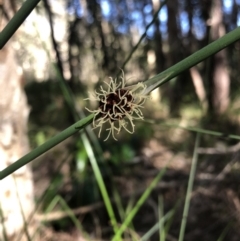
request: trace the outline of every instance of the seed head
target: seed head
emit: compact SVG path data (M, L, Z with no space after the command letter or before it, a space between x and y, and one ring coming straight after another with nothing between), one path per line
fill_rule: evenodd
M105 130L109 132L105 140L106 141L112 133L113 139L117 140L115 136L115 132L118 134L123 127L129 134L134 132L134 126L133 120L139 119L144 120L143 114L140 108L143 108L143 105L148 96L144 93L146 89L146 85L140 81L138 84L128 87L125 86L125 81L124 72L122 71L121 81L117 84L117 78L114 79L110 76L110 83L104 82L107 86L107 90L104 90L102 86L100 86L100 92L95 91L88 99L95 100L99 102L99 106L97 110L90 110L86 108L89 112L91 112L95 114L93 121L93 129L99 128L99 138L104 124L109 123L111 127ZM130 127L126 126L130 123Z

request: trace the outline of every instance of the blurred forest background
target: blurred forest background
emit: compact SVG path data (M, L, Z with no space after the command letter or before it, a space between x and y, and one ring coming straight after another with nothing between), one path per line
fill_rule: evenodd
M151 97L147 102L143 111L146 121L137 122L135 133L131 135L124 131L118 135L118 142L110 138L104 142L104 133L99 139L89 125L85 133L75 135L32 162L32 174L28 176L34 183L34 199L38 213L36 217L40 240L110 240L113 232L96 180L88 158L95 158L98 162L119 223L121 224L124 216L136 203L136 201L160 170L171 160L169 168L146 202L139 211L124 236L125 240L139 240L159 219L159 203L162 203L162 210L164 214L171 210L175 210L166 227L166 240L173 241L178 238L196 133L175 126L198 127L224 133L220 138L205 134L201 138L201 148L198 149L199 159L185 237L186 241L239 240L240 232L240 170L239 159L240 147L238 141L228 138L228 134L240 134L240 42L237 42L200 63L151 93ZM162 2L158 0L42 0L26 20L7 47L14 52L21 74L16 74L21 87L25 91L30 109L28 124L28 136L31 148L35 148L79 119L89 114L84 108L95 109L97 104L85 99L89 96L88 92L95 92L111 76L115 78L123 68L128 85L146 80L171 66L240 25L240 0L170 0ZM8 20L22 1L6 1L1 2L2 18ZM158 231L147 240L160 240ZM0 64L7 66L5 57ZM43 212L50 213L45 218ZM85 239L83 233L91 238Z

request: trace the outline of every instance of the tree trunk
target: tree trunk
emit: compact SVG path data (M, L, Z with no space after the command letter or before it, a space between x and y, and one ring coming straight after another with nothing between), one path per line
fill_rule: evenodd
M160 22L159 18L157 18L154 24L155 25L154 40L155 60L156 58L155 65L155 74L160 72L163 71L164 67L165 58L162 49L162 40L161 33L159 27L160 29ZM157 12L161 4L159 0L152 0L153 12L153 16Z
M212 60L212 71L210 79L212 89L210 89L209 102L209 110L211 114L218 114L216 115L222 114L227 110L229 103L230 80L229 75L227 68L227 60L226 51L224 48L223 50L214 55ZM216 0L212 2L211 24L211 38L213 41L221 37L225 34L225 29L223 23L222 8L222 4L221 0Z
M196 66L195 66L190 69L190 72L194 87L196 94L200 102L202 108L204 112L205 113L207 109L207 102L206 93L202 77Z
M167 4L168 20L168 24L167 22L168 29L168 33L169 55L169 66L171 66L175 64L180 61L183 57L183 55L181 52L182 49L181 40L179 36L180 35L178 19L178 1L167 1L166 6ZM180 79L182 75L180 75L176 79L171 81L170 86L169 100L170 104L170 111L172 116L179 116L180 105L183 93L184 82L183 84L183 82L178 79Z
M11 47L9 42L0 52L0 71L1 75L0 82L0 134L0 170L2 170L14 162L28 152L29 152L29 145L27 135L27 123L29 111L25 94L22 87L23 83L22 77L19 73L17 64L14 55L14 51ZM27 220L34 207L32 171L28 165L23 167L11 175L0 181L0 240L14 240L14 236L24 227L24 219Z

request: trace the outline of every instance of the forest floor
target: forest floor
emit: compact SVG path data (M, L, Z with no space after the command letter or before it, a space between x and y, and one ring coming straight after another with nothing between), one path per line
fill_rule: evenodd
M153 191L147 201L139 211L133 222L135 232L140 236L146 232L158 221L159 211L159 199L163 199L165 213L174 208L177 202L179 203L168 232L166 240L178 240L179 232L190 169L192 156L184 151L178 150L173 145L171 148L162 141L163 137L159 138L159 133L155 131L155 136L146 141L137 155L129 162L121 165L121 172L117 167L111 166L112 176L105 178L107 184L110 178L119 192L124 208L130 202L135 202L161 169L168 165L167 171L162 179ZM239 153L238 146L236 145L221 152L222 148L199 148L199 159L194 184L194 189L191 199L190 212L187 221L187 226L184 240L205 241L215 240L226 235L225 239L230 241L239 240L240 210L240 192L239 188L240 178ZM100 199L95 202L78 206L75 204L71 207L72 199L77 197L74 193L77 190L81 196L81 184L73 183L70 173L71 171L71 164L69 160L61 168L62 181L58 189L54 191L55 195L61 195L70 206L78 219L80 220L84 230L93 238L90 240L110 240L112 231L108 221L108 217L103 203ZM82 235L77 230L72 223L67 212L58 207L60 209L54 209L48 216L48 227L44 232L44 240L84 240ZM64 155L71 140L61 144L39 161L34 171L36 196L40 197L45 189L49 186L49 182L56 170L56 166L61 162L61 157L66 158ZM159 240L157 232L150 240ZM112 193L111 185L108 185L109 193ZM117 207L114 201L113 195L111 195L116 211ZM174 133L177 135L183 136L183 133Z
M125 209L133 206L159 172L168 164L167 170L162 179L154 189L144 205L140 209L133 221L131 226L125 234L124 240L138 240L155 224L159 221L159 202L162 202L164 214L171 210L175 210L174 215L166 227L166 240L177 241L179 235L186 192L193 154L196 133L177 128L170 128L160 124L164 122L170 123L170 119L164 108L154 107L152 103L145 114L150 117L154 112L154 119L159 119L160 125L138 124L136 132L132 135L127 134L120 137L118 142L110 140L106 142L99 141L103 151L104 162L98 162L119 223L121 225L121 206ZM85 171L81 173L76 161L76 154L79 154L79 159L88 160L83 147L78 145L80 135L75 135L57 146L50 151L33 162L36 201L42 201L36 217L39 225L39 240L60 241L110 240L113 234L112 228L93 173L89 161L86 165ZM240 236L240 167L239 162L240 148L238 142L224 137L210 137L202 134L200 145L198 149L199 155L197 167L184 240L189 241L206 241L219 240L238 241ZM62 103L56 94L52 102L56 104L54 112L49 100L44 96L38 98L35 107L32 99L33 112L30 118L30 139L33 146L38 145L37 141L46 139L68 126L67 112L62 110ZM181 125L187 125L194 126L200 120L192 108L188 113L185 108L185 115L172 121ZM226 131L231 130L232 133L239 133L239 123L231 124L222 123L222 127L219 123L209 121L208 129ZM159 240L158 230L149 240ZM43 108L44 103L52 108L48 110ZM47 215L43 215L42 210L45 210L49 208ZM44 201L40 199L47 189ZM121 205L116 197L116 193L120 197ZM89 238L84 238L84 232ZM40 109L36 109L40 102ZM188 115L194 112L193 116ZM135 235L135 239L131 238Z

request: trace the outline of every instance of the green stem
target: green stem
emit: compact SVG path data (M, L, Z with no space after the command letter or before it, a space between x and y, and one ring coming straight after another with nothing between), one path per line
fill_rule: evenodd
M193 184L196 171L197 164L198 158L198 153L197 151L199 146L200 140L200 135L198 132L197 135L195 143L194 151L191 168L190 175L188 183L187 191L186 196L184 207L183 214L180 231L179 237L178 241L184 241L184 237L187 221L187 219L189 211L191 196L191 195L193 188Z
M192 127L186 126L186 127L175 124L167 123L162 123L154 121L149 121L149 123L155 123L160 125L161 126L173 128L179 128L181 129L195 132L205 134L216 136L223 138L230 139L235 139L240 140L240 136L238 135L237 135L226 133L210 130L198 128L199 127Z
M22 6L5 27L0 34L0 49L2 49L6 43L12 36L32 11L40 1L41 0L26 0L23 4Z
M103 179L94 154L93 150L90 145L87 139L83 139L83 142L85 146L86 150L88 154L89 159L91 163L92 168L94 172L97 182L103 198L108 214L112 225L115 233L116 234L118 230L117 221L113 210L109 196Z
M232 31L215 41L203 48L176 64L145 82L147 86L146 94L150 93L150 92L178 75L184 71L190 68L199 63L207 58L223 49L240 39L240 26Z
M0 180L11 174L15 171L28 163L34 159L47 151L58 144L66 139L83 128L87 125L93 120L94 114L92 114L87 117L77 122L66 129L57 135L53 137L43 144L24 156L0 172Z
M133 219L140 208L149 196L152 191L156 186L162 178L166 171L168 164L158 173L158 174L153 180L148 187L144 192L137 202L133 209L129 212L126 218L123 223L118 229L113 238L112 241L116 241L121 240L121 236Z

